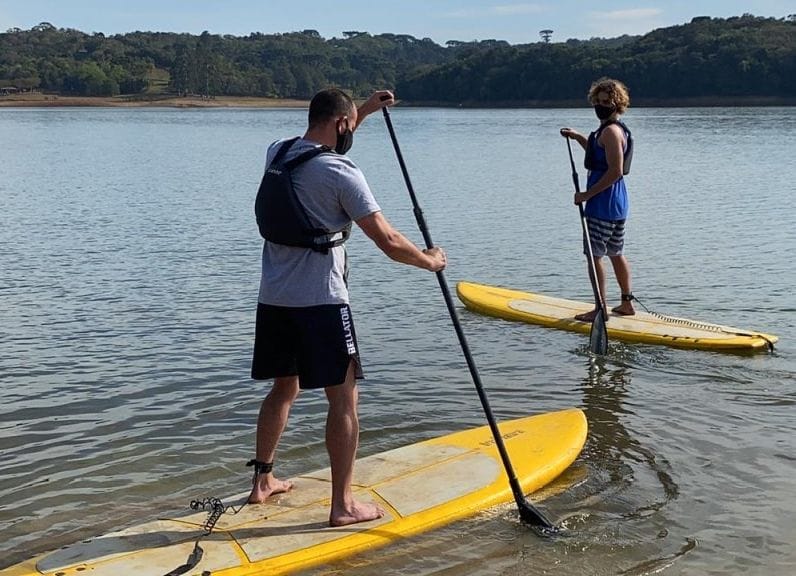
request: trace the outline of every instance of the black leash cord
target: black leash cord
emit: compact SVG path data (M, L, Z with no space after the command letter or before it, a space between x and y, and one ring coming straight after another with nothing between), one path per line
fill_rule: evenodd
M165 574L164 576L180 576L196 567L203 558L204 551L200 545L201 539L212 534L216 524L223 514L230 510L232 515L236 515L246 506L247 502L236 508L232 506L225 506L219 498L213 497L208 497L201 500L192 500L189 507L193 510L205 510L209 509L208 516L202 527L204 531L196 540L193 550L189 555L187 561L182 565ZM210 572L205 571L202 576L209 576Z
M766 342L769 352L774 352L774 343L765 335L753 332L746 332L730 331L718 325L703 323L676 317L668 316L650 310L634 295L633 299L638 302L647 313L655 317L668 323L719 333L732 334L743 336L755 336L761 338Z

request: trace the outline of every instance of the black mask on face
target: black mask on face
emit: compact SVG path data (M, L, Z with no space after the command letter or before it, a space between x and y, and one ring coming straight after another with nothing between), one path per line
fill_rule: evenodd
M337 138L336 144L334 150L339 154L346 154L351 148L353 144L353 132L348 126L342 134L338 133Z
M599 120L604 120L610 117L616 110L616 106L606 106L598 104L594 106L595 113Z

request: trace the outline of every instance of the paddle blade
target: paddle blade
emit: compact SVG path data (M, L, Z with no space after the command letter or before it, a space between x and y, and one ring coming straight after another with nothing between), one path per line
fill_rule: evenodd
M523 499L517 502L521 521L533 528L540 536L553 536L560 533L561 529L555 525L538 510Z
M591 326L590 337L590 351L595 354L599 355L603 355L607 354L608 348L608 337L604 310L600 309L595 316Z

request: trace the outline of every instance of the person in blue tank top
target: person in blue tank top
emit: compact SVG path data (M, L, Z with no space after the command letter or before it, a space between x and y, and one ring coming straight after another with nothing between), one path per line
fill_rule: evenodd
M630 101L627 88L622 82L609 78L601 78L591 85L588 96L601 125L587 137L571 128L561 128L561 135L575 140L586 150L587 190L574 195L575 204L586 202L585 213L594 262L601 295L605 300L606 290L605 270L602 263L603 257L609 256L621 292L621 303L611 310L616 315L634 315L630 265L624 255L625 226L629 213L629 200L624 175L628 173L632 152L632 138L629 130L618 118L626 111ZM598 312L596 308L586 313L575 316L578 320L591 322ZM587 245L583 252L588 255Z

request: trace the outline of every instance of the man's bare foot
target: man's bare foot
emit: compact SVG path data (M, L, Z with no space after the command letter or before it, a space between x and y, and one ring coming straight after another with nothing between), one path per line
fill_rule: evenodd
M273 495L288 492L293 488L293 483L289 481L278 480L271 474L260 474L255 481L252 491L248 499L248 503L253 504L258 504L263 502L269 497Z
M337 527L374 520L384 516L385 512L378 504L358 502L354 501L351 506L346 509L336 510L333 506L329 521L330 526Z
M630 302L623 302L622 304L616 307L612 308L612 313L623 316L635 315L635 310Z

